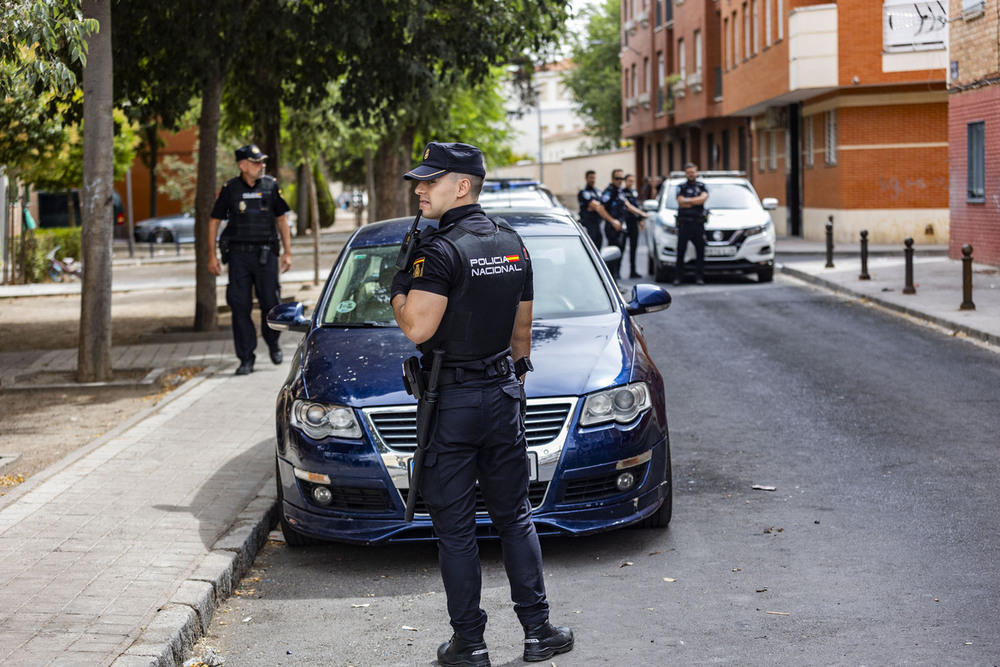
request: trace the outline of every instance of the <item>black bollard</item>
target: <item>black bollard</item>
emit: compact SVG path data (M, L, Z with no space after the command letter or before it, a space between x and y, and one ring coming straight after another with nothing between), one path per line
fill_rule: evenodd
M963 292L963 301L959 309L962 310L975 310L976 308L972 300L972 253L973 249L970 244L964 244L962 248Z
M903 290L903 294L916 294L916 290L913 281L913 245L914 241L910 236L904 239L905 249L904 248L905 261L905 286Z
M860 245L861 243L861 272L859 276L859 280L870 280L870 276L868 272L867 264L868 258L868 230L861 230L860 234L861 238Z
M831 214L825 226L826 230L826 263L825 268L834 268L833 257L833 217Z

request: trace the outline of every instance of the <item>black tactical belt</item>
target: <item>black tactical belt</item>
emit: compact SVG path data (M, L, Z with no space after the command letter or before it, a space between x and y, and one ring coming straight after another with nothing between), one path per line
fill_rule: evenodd
M478 380L503 378L509 376L513 370L506 359L501 359L481 370L476 370L461 368L446 367L441 369L439 381L440 385L465 382Z
M231 243L229 246L230 250L233 250L241 252L259 252L262 247L271 245L268 243Z

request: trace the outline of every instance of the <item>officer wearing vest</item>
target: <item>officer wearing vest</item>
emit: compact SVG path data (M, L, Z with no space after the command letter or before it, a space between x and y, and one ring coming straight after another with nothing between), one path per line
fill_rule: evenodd
M275 178L263 174L267 157L254 144L236 149L235 155L241 174L227 182L221 190L211 212L209 224L209 252L208 271L217 276L221 274L220 260L216 255L216 237L221 220L229 219L219 243L223 262L229 264L229 279L226 296L231 312L235 351L240 362L235 374L244 375L253 371L257 334L252 318L253 295L255 291L261 314L261 334L268 346L272 363L281 364L283 355L278 341L279 333L266 325L266 314L280 303L279 265L279 236L283 252L280 257L280 271L285 272L291 267L290 234L286 214L290 208L281 195Z
M612 180L602 194L601 203L606 213L602 216L605 220L604 230L609 246L614 245L624 252L625 240L624 230L627 208L624 186L624 175L622 169L614 169L612 173ZM610 272L616 278L620 278L620 268L622 261L620 258L607 263Z
M676 197L678 204L677 224L678 232L674 285L680 285L684 274L684 258L689 240L694 245L696 252L696 284L703 284L705 243L704 230L706 215L704 205L708 198L708 191L703 182L697 180L698 167L692 163L686 163L685 168L686 181L678 185Z
M578 192L578 203L580 208L579 219L581 224L587 232L594 244L599 250L602 245L601 216L590 202L600 202L601 192L595 187L596 173L592 170L588 170L585 175L586 182L585 187Z
M392 308L403 333L417 345L425 369L434 355L441 359L436 415L417 490L427 505L439 543L439 560L454 636L438 648L437 659L442 666L489 667L490 661L483 635L488 616L480 607L481 569L476 538L475 507L477 480L495 529L499 532L515 611L525 631L524 660L541 661L573 649L572 630L550 625L540 547L531 516L523 406L523 379L530 366L533 285L530 259L520 237L505 221L489 219L477 202L486 172L480 149L464 143L429 143L421 163L403 177L415 181L422 215L439 221L438 230L422 235L410 269L398 272L392 284Z

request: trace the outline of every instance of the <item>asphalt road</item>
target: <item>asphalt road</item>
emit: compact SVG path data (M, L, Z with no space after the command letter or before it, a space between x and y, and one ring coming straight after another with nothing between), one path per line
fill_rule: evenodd
M977 346L780 277L772 285L736 280L675 288L672 309L641 317L649 346L665 376L674 462L674 519L666 530L629 529L587 538L544 540L543 546L553 621L574 626L577 648L551 662L557 665L765 664L770 665L997 664L1000 657L1000 554L997 436L1000 431L1000 355ZM231 665L431 665L438 644L450 636L434 546L364 548L340 545L294 549L273 541L264 549L241 588L214 618L212 629L195 654L214 647ZM498 546L484 543L484 606L491 618L486 637L494 665L520 665L520 630L512 613Z

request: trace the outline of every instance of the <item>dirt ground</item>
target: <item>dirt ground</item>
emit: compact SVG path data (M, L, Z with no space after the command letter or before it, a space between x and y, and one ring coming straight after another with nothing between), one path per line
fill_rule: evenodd
M155 385L106 388L34 389L27 391L0 391L0 457L18 453L19 459L5 465L6 459L0 458L0 495L81 447L104 435L137 413L154 405L202 368L171 369ZM80 309L80 295L0 299L0 352L25 354L42 350L77 348L78 344ZM151 298L150 292L115 293L112 298L112 345L125 345L154 341L157 333L190 330L193 324L194 292L192 288L163 290ZM71 378L37 378L37 383L72 380ZM220 326L228 329L230 317L223 313L220 317Z

